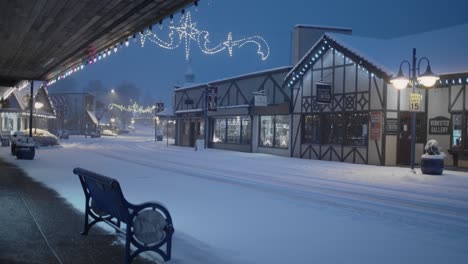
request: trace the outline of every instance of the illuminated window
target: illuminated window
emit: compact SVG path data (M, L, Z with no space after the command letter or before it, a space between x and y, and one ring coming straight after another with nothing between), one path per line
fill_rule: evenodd
M280 115L276 116L260 116L260 138L259 145L265 147L288 148L289 144L289 116L285 115Z

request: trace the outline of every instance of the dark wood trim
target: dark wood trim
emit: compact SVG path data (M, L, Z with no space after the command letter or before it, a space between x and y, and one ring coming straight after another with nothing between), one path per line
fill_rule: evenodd
M374 83L377 93L379 100L381 104L382 109L384 105L384 104L382 96L380 92L379 85L377 83L375 76L373 76L373 79Z
M453 111L452 110L458 100L460 96L463 92L464 91L463 86L462 86L460 90L457 94L453 102L452 101L449 107L449 111ZM463 103L463 105L463 110L465 107ZM451 97L451 96L452 95L448 96Z

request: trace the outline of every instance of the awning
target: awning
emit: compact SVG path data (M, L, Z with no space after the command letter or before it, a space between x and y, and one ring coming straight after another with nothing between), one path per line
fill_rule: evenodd
M41 1L28 1L12 0L2 2L2 14L0 18L1 31L0 68L0 86L13 86L21 80L47 80L52 78L106 50L142 31L175 13L196 0L134 0L130 1L116 0L94 0L86 1L78 0L56 1L49 0Z

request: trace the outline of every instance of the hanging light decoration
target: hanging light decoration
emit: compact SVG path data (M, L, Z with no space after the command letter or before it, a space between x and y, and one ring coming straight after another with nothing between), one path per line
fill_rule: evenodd
M262 60L266 60L269 56L270 52L269 46L265 39L259 36L254 36L236 40L234 40L231 32L228 33L226 40L214 46L210 46L210 32L203 30L198 30L196 22L192 22L191 12L187 12L180 20L179 25L170 25L167 40L164 40L158 36L155 32L149 31L145 33L140 33L142 47L144 46L147 39L162 48L173 50L183 45L185 49L186 60L189 60L192 42L195 42L204 54L211 55L219 53L223 51L228 51L229 56L232 57L234 48L241 48L248 43L257 46L257 52L261 57ZM171 20L172 22L173 15L171 15Z

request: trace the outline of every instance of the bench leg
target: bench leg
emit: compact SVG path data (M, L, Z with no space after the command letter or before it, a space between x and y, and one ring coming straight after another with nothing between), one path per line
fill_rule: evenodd
M84 228L82 233L81 231L81 235L87 235L90 227L89 224L89 199L90 198L86 197L85 215L84 224Z
M130 228L131 230L131 226L127 225L126 229L126 235L125 252L125 264L130 264L131 262L130 245L131 241L130 239L131 233Z

